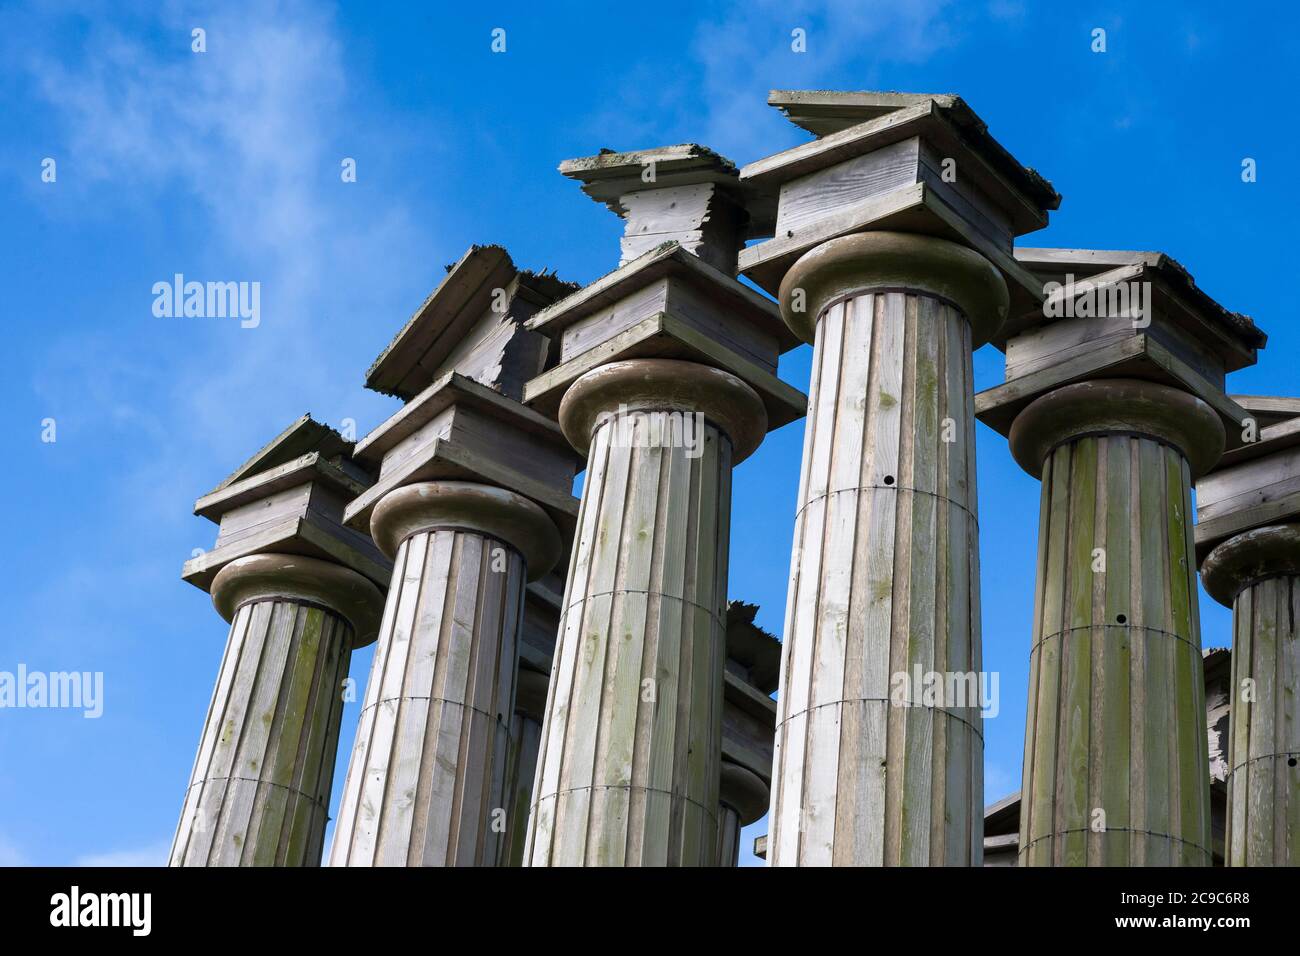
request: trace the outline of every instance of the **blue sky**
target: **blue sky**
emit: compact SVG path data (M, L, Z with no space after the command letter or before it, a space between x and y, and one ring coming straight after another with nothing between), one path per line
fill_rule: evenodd
M1226 306L1252 315L1271 336L1260 366L1231 377L1233 391L1298 394L1293 242L1298 138L1289 101L1298 30L1292 5L1140 4L740 0L720 3L582 4L55 3L0 6L0 260L3 264L3 413L6 449L0 669L103 671L104 716L90 721L74 711L0 710L0 864L165 861L227 631L205 595L179 580L181 562L214 540L215 527L191 514L193 500L304 411L336 425L351 417L363 435L397 406L361 387L365 368L468 244L502 242L520 264L586 283L617 264L619 221L554 171L562 158L681 142L704 142L742 164L806 138L764 103L772 87L958 92L1018 158L1042 171L1065 197L1050 226L1024 244L1168 251ZM1019 786L1039 487L1013 464L1003 438L978 426L985 667L1001 671L1001 716L986 724L988 801ZM776 432L735 474L731 596L761 604L760 623L781 632L802 435L799 422ZM262 323L254 330L227 319L156 319L150 287L178 272L204 280L260 281ZM1228 643L1230 614L1201 595L1204 643ZM1001 382L1001 355L987 346L974 359L980 388ZM785 356L781 375L806 389L810 349ZM359 704L345 713L335 804ZM342 158L356 158L358 182L340 182ZM207 30L207 53L190 52L192 28ZM1241 182L1242 158L1257 159L1258 182ZM1107 53L1091 53L1091 30L1107 30ZM807 53L790 51L792 29L807 30ZM354 656L352 675L364 683L370 652ZM494 27L506 29L506 53L489 51ZM57 181L41 182L43 158L57 160ZM45 418L56 419L57 441L40 440Z

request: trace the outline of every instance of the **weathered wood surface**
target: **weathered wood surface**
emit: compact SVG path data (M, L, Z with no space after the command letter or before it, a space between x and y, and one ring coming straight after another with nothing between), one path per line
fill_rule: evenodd
M1125 303L1117 301L1117 314L1069 318L1064 316L1048 324L1033 328L1005 341L1006 363L1006 379L1010 381L1087 354L1107 344L1131 337L1150 335L1182 363L1220 392L1225 388L1225 371L1223 359L1182 327L1165 320L1163 310L1152 307L1149 326L1140 325L1145 319L1135 313L1136 295L1131 295L1128 308L1121 308ZM1104 288L1098 295L1110 295Z
M1041 281L1065 284L1072 275L1076 286L1087 283L1112 284L1123 282L1138 282L1149 284L1152 296L1158 307L1158 322L1179 329L1186 340L1198 343L1207 355L1212 355L1216 364L1231 372L1255 363L1258 349L1264 347L1268 338L1249 317L1229 310L1198 287L1188 269L1166 254L1158 252L1028 248L1022 246L1015 249L1015 258ZM1003 329L1003 336L1008 339L1022 334L1026 329L1057 321L1044 313L1012 313Z
M714 183L643 189L619 197L626 220L625 233L621 241L621 262L626 263L669 240L679 242L683 248L727 274L734 274L737 252L743 242L742 231L747 221L746 210L731 190Z
M352 627L334 612L288 600L260 600L243 605L234 616L170 856L171 866L317 866L320 862L342 711L342 681L347 675L352 639Z
M366 379L367 388L409 400L452 369L514 399L520 399L523 383L544 368L549 347L544 338L523 327L535 312L578 288L549 273L517 269L504 247L489 245L471 247L457 262L448 267L446 276L370 367Z
M1144 333L1087 343L1077 351L1063 356L1059 363L1039 368L979 393L975 400L976 414L980 421L1006 436L1017 415L1035 399L1068 384L1105 378L1136 378L1169 385L1193 394L1211 406L1224 421L1230 448L1234 437L1240 439L1240 424L1248 415L1217 386L1181 359L1155 337Z
M1021 865L1205 866L1211 863L1208 755L1188 463L1174 448L1137 436L1081 437L1057 447L1043 466L1038 567L1023 778L1019 852ZM1104 549L1104 572L1095 571L1098 549Z
M1027 269L1016 261L1011 251L989 240L953 207L943 192L924 181L898 190L870 196L816 220L798 230L788 230L767 241L744 247L738 256L738 270L757 285L774 295L778 294L781 280L795 262L806 252L836 238L869 231L895 231L937 236L969 247L993 263L1006 280L1014 313L1039 309L1043 300L1042 283Z
M691 459L682 447L649 446L634 434L630 442L619 442L612 420L594 431L558 642L529 826L526 865L713 865L716 852L727 567L732 456L730 441L710 424L703 429L701 456Z
M1227 865L1232 866L1300 866L1300 765L1300 640L1300 577L1289 575L1261 580L1241 592L1234 603L1233 675L1229 741Z
M717 308L700 289L678 277L669 275L652 282L624 298L575 321L565 329L560 338L560 363L567 362L644 319L662 313L687 324L706 337L774 375L782 345L773 328L765 328L737 313Z
M510 756L507 770L508 804L506 865L515 867L523 865L526 844L528 819L542 733L542 725L538 715L524 713L516 708L511 724Z
M245 556L260 554L297 554L317 558L351 569L383 588L391 574L391 562L375 547L368 535L343 525L343 511L348 500L366 491L373 483L373 475L350 455L355 445L330 428L304 415L212 490L195 501L195 514L220 524L214 547L185 562L181 578L207 592L221 569Z
M979 865L982 847L983 749L980 709L976 706L890 706L892 678L913 670L973 673L981 671L976 495L970 326L957 310L926 295L890 293L861 295L831 306L818 320L783 652L769 840L770 865Z
M1231 463L1222 463L1212 472L1197 481L1197 525L1195 533L1198 554L1202 559L1219 543L1253 528L1293 521L1300 513L1300 445L1287 446L1273 438L1271 433L1286 427L1286 423L1261 429L1259 448L1245 446L1242 450L1259 451L1263 454Z
M612 362L638 358L675 358L723 369L746 382L759 394L767 411L769 427L774 429L802 417L806 412L806 397L765 367L722 345L687 322L659 311L553 368L529 382L525 391L525 402L546 414L557 414L560 401L570 385L585 373Z
M721 803L719 809L716 860L717 867L734 868L739 865L740 839L742 824L738 811L726 803Z
M1012 225L1007 216L970 179L959 176L956 165L945 168L944 158L919 137L914 136L782 184L775 234L787 238L822 219L854 204L920 183L932 189L983 237L1008 254L1012 249Z
M582 183L584 193L604 204L626 221L621 244L623 264L670 240L728 275L734 274L736 254L752 224L755 205L770 206L770 198L755 195L738 184L736 167L730 160L699 144L682 144L628 152L603 151L598 155L566 160L559 167L561 173Z
M400 544L329 858L330 866L412 866L501 865L505 860L506 776L525 573L524 560L512 546L472 531L433 529L412 535Z

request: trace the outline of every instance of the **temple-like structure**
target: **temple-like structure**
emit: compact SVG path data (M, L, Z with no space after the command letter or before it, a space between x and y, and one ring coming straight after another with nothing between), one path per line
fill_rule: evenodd
M613 270L584 287L517 266L500 246L471 246L365 374L366 385L403 405L357 443L304 416L195 504L219 529L215 548L187 562L182 577L207 591L231 630L172 850L172 865L493 866L737 866L743 827L768 816L757 850L772 865L1277 865L1299 860L1300 399L1230 395L1226 375L1255 363L1266 338L1250 319L1217 303L1167 254L1024 246L1062 201L1050 182L1009 153L959 96L775 90L768 101L813 138L741 168L704 145L683 144L565 160L559 171L624 222ZM983 654L975 421L1007 437L1009 455L1042 483L1022 791L984 806ZM732 473L776 429L807 416L783 634L778 641L728 592ZM350 650L376 643L329 850L324 845ZM1211 597L1234 609L1233 651L1202 652L1197 572ZM971 352L988 342L1005 354L1005 383L975 394ZM805 343L814 347L807 395L777 376L779 356Z

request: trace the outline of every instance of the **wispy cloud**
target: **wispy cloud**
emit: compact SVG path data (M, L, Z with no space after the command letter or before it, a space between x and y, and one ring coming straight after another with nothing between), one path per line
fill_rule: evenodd
M856 89L891 88L884 72L894 65L923 63L959 41L961 29L950 0L750 0L726 4L716 15L699 23L691 34L679 69L666 74L658 63L633 60L622 75L609 79L609 104L588 120L609 148L628 149L657 145L665 139L700 141L743 163L765 154L784 137L790 144L804 138L765 104L770 88L818 88L843 85L835 80L848 67L854 71ZM793 50L795 30L802 30L803 52Z
M774 120L765 104L767 89L781 85L816 88L849 63L859 61L871 64L857 88L871 88L880 82L879 69L890 64L923 62L957 41L948 15L951 0L870 0L761 0L733 4L722 17L699 27L691 50L701 69L701 95L704 106L703 135L710 144L746 162L770 150ZM795 29L804 30L806 52L793 51Z
M364 360L331 352L325 318L344 326L337 304L365 302L424 245L392 190L387 202L357 210L338 175L341 158L362 148L371 131L351 128L343 55L330 15L314 4L230 4L199 17L171 12L157 26L178 40L169 56L135 37L102 28L91 32L77 58L38 50L30 59L32 76L66 132L66 150L85 171L79 188L128 194L137 209L156 203L170 185L187 195L201 226L206 221L211 256L240 265L242 275L201 277L261 281L267 321L255 331L218 336L203 328L188 351L184 340L173 340L170 406L183 414L207 447L223 440L235 423L235 441L245 442L249 427L232 411L253 388L263 408L288 403L290 395L337 393L340 382L359 382ZM155 370L142 362L116 378L121 396L139 395L130 377ZM138 303L119 322L150 323L148 290L142 287ZM207 31L207 53L189 52L189 29L200 21ZM104 409L130 413L129 398L105 403L88 393ZM88 352L53 343L65 363ZM293 376L283 373L292 360Z
M344 48L330 10L318 4L242 2L196 12L175 4L116 20L123 26L77 23L27 33L38 39L12 61L48 108L58 155L76 158L57 188L77 191L85 219L116 217L130 230L154 228L176 234L175 259L165 253L157 276L145 276L137 290L105 292L98 332L79 324L66 334L54 334L32 372L31 387L44 405L59 412L61 455L79 434L114 443L113 479L77 505L93 510L94 522L76 560L51 575L48 590L80 608L110 607L124 595L118 576L102 574L104 557L92 542L112 543L117 566L133 564L122 543L155 565L161 541L194 536L189 503L304 410L333 423L355 417L362 433L389 404L360 387L365 366L409 310L409 283L434 261L430 224L408 214L401 182L362 194L339 178L342 157L359 157L362 180L378 168L369 144L388 142L380 111L349 86ZM151 283L197 268L196 263L215 263L221 274L187 276L202 281L258 281L262 290L262 323L254 330L220 319L159 319L151 314ZM207 53L190 52L190 29L198 24L207 30ZM175 567L209 539L193 541L171 556ZM147 588L134 597L147 604Z
M409 312L412 277L430 276L436 234L425 208L410 212L402 181L377 184L384 144L407 140L373 96L350 78L343 39L328 6L291 0L287 3L227 3L211 9L172 3L108 18L87 18L73 8L5 10L4 79L46 107L42 149L61 157L58 189L78 200L50 210L48 226L73 234L92 225L106 235L144 238L143 247L111 250L122 274L139 273L138 286L120 281L96 297L95 320L56 325L35 352L28 383L43 411L59 420L59 443L47 452L97 476L94 485L51 486L52 505L79 524L77 540L60 545L67 561L51 562L35 587L14 605L12 652L43 660L59 649L61 667L115 645L121 655L160 636L138 625L154 615L161 587L183 592L178 569L194 548L211 548L214 531L189 516L193 500L305 410L335 425L351 417L363 434L392 404L361 388L365 368ZM262 321L255 330L222 319L161 319L152 315L152 281L168 281L176 271L200 281L260 281ZM361 183L344 183L339 175L343 156L357 157ZM207 29L207 53L190 52L190 29Z

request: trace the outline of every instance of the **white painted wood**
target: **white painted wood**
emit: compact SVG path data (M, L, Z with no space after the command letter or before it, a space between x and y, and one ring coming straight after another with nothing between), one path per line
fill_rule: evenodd
M370 677L366 701L350 763L329 862L331 866L413 866L498 865L505 864L506 774L525 569L518 551L502 542L472 531L431 529L411 536L399 549L386 613Z
M598 425L593 436L541 745L525 861L530 866L611 865L712 865L716 858L731 457L730 441L710 424L704 428L702 455L690 459L684 449L618 441L613 423Z
M931 706L890 706L893 677L918 662L925 670L978 671L979 619L970 595L978 590L973 480L973 411L969 325L955 309L930 297L900 293L858 295L828 308L818 320L782 663L769 841L769 865L978 865L982 846L982 738L977 711ZM953 442L943 442L944 420L951 419Z

